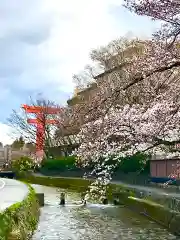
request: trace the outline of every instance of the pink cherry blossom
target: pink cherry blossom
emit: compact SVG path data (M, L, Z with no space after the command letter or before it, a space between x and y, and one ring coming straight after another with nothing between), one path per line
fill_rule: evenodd
M134 12L139 15L149 16L154 20L160 20L162 23L161 28L153 35L151 40L143 41L139 41L142 45L142 54L135 54L124 64L106 72L97 78L97 82L98 90L92 98L85 101L82 105L74 107L73 114L77 120L78 113L83 113L81 116L80 131L78 135L81 145L75 152L78 158L84 166L95 163L95 167L93 171L98 179L95 186L101 183L105 187L111 178L111 175L118 163L118 159L140 152L148 152L151 154L166 154L167 157L180 156L179 151L172 151L172 146L180 142L180 80L179 76L180 72L180 52L179 47L180 25L180 2L176 0L125 0L125 5L129 10ZM110 165L106 164L111 156L114 162ZM172 173L173 177L177 173ZM93 189L96 193L96 187Z

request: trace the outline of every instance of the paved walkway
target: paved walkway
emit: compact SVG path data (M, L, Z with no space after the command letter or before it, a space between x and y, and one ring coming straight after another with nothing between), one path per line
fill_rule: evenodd
M172 197L176 198L180 198L180 190L176 191L173 189L166 188L162 188L155 186L150 186L146 185L146 186L141 185L129 184L119 181L113 181L111 182L115 184L119 185L117 184L122 184L126 187L139 190L139 191L146 192L151 192L158 195L164 195L174 198Z
M23 183L13 179L0 178L0 211L2 211L14 204L21 201L27 196L28 192L28 187Z
M0 189L3 189L5 185L5 181L2 179L0 179Z
M150 192L159 195L165 195L174 198L179 198L180 200L180 190L176 191L173 189L164 188L149 186L148 185L144 186L142 185L128 184L121 181L111 181L111 183L122 185L129 188L136 189L143 192ZM61 178L61 177L62 176L46 176L42 174L39 173L35 173L32 175L37 176L44 177ZM63 178L79 179L83 179L81 178L76 178L66 177L62 177Z

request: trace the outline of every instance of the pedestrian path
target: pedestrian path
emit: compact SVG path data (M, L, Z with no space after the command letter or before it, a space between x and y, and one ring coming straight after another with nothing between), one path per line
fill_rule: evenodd
M175 189L171 189L171 190L167 188L154 187L146 185L147 186L132 184L128 184L121 181L112 181L112 183L117 184L122 185L129 188L134 189L136 189L143 192L150 192L154 194L161 195L165 195L174 198L172 197L176 198L180 198L180 190L176 191L173 190Z
M0 179L0 190L4 188L5 184L5 181L2 179Z
M0 211L2 211L14 204L18 202L20 202L24 200L28 193L28 187L23 183L19 181L12 179L10 179L0 178Z
M130 184L120 181L111 181L112 184L122 185L128 188L135 189L136 189L143 192L151 192L152 194L163 195L161 196L165 195L174 198L179 198L180 200L180 190L176 191L173 189L169 190L171 189L165 188L155 187L147 185L146 186L142 185ZM61 176L46 176L42 174L38 173L35 173L34 176L41 177L48 177L57 178L61 178ZM63 178L77 179L81 179L83 178L78 178L62 177Z

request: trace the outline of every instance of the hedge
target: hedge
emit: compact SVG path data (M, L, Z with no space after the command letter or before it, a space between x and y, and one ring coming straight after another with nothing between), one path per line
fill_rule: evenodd
M117 169L117 171L121 171L125 173L134 172L138 172L149 173L150 171L150 160L149 162L150 157L146 154L141 153L137 153L134 155L129 157L123 158L122 157L119 165Z
M80 170L83 174L86 170L87 172L93 168L93 163L86 169L81 169L80 166L77 166L76 160L75 156L70 156L62 157L64 156L60 157L57 157L53 159L45 159L43 162L42 166L39 171L45 175L49 175L48 173L52 174L52 175L64 172L69 172L73 171L80 172ZM116 173L129 173L136 172L149 173L150 169L149 163L148 158L149 160L149 156L146 155L141 153L138 153L133 156L120 159L120 162L116 169ZM110 158L107 164L111 164L115 161ZM102 158L100 161L104 161Z
M76 160L74 156L69 156L67 157L61 157L53 159L45 159L42 164L41 170L48 171L46 170L51 171L61 171L69 169L77 169L76 162Z
M29 192L26 198L21 202L16 203L11 206L1 213L0 214L0 239L3 240L26 240L31 239L32 236L37 227L38 222L40 214L39 205L34 189L29 185L28 184Z
M12 161L12 171L16 173L16 174L20 174L19 173L28 171L34 169L34 163L33 159L29 158L31 157L25 156L23 156L17 159Z

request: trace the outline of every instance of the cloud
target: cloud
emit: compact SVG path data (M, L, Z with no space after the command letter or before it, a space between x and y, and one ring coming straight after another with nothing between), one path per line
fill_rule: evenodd
M72 95L73 90L72 75L82 69L89 61L89 53L92 49L105 44L111 40L125 34L127 31L137 32L138 26L135 27L136 17L134 17L128 22L129 16L126 11L122 14L122 7L120 7L122 1L112 0L88 0L84 1L80 0L8 0L0 2L0 103L1 107L0 116L0 122L6 123L6 119L9 115L12 108L18 109L21 103L25 103L30 95L35 95L41 92L46 96L51 99L64 104L68 98ZM150 31L147 27L145 33L148 35Z
M0 124L0 142L4 143L3 144L3 145L10 144L13 142L14 138L12 135L13 130L8 125L1 123Z

